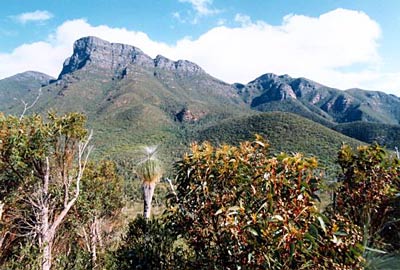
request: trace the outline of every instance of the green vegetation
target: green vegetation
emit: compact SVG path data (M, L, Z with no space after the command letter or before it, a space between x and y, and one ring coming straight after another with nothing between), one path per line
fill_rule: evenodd
M77 113L70 113L63 117L50 112L46 120L37 115L19 118L0 114L0 168L1 194L0 201L2 210L0 239L1 251L0 260L5 269L22 269L28 265L33 269L47 270L58 264L63 264L62 255L72 255L79 251L76 244L81 239L88 248L93 268L97 265L97 246L106 242L102 240L102 222L114 216L114 212L121 208L121 181L115 173L115 166L110 162L100 163L97 168L90 164L87 172L85 172L91 148L88 144L91 137L85 127L85 117ZM111 201L99 200L104 196L108 197ZM73 263L68 257L67 264ZM86 251L83 246L80 251Z
M344 142L353 146L361 145L362 142L352 139L314 122L293 114L280 112L273 112L271 113L265 113L247 117L243 117L232 119L228 119L200 130L194 130L193 140L201 142L204 141L209 141L216 144L226 143L235 144L245 140L251 140L255 134L259 134L268 139L272 146L273 153L286 152L299 152L318 157L321 162L326 166L332 166L336 160L336 152Z
M376 145L358 147L356 151L347 146L343 146L339 153L338 162L342 170L339 180L340 186L337 191L333 207L334 211L338 212L347 217L363 229L363 244L365 247L378 248L385 251L392 251L399 247L400 240L398 232L400 224L397 214L398 195L400 184L400 163L398 159L391 156L382 148Z
M186 156L178 165L177 180L177 201L171 205L171 217L177 229L194 253L190 268L215 269L244 267L250 269L331 269L344 266L354 268L361 262L359 252L357 227L350 227L350 222L342 217L326 218L319 212L316 206L317 193L321 180L316 173L317 161L313 158L306 158L299 154L292 155L282 154L275 156L270 155L267 143L259 136L255 142L242 142L239 147L223 146L214 149L210 144L194 145L191 154ZM342 243L340 250L330 241L334 235ZM336 229L341 232L349 232L340 235L336 233Z
M85 125L85 116L73 112L60 117L51 112L46 120L36 115L19 118L1 115L0 150L1 181L0 266L6 269L24 269L28 265L32 269L235 269L239 267L250 269L372 269L383 265L388 269L399 260L397 254L400 248L398 194L400 186L399 161L377 145L359 147L355 150L349 146L343 146L339 153L338 164L341 169L333 201L326 207L320 209L319 196L325 177L315 157L307 157L299 153L288 154L271 150L268 142L258 135L255 141L242 141L238 146L222 145L216 148L209 143L193 144L189 153L176 163L175 186L159 185L163 192L153 190L159 202L164 194L169 193L164 203L164 213L150 217L145 210L144 217L130 217L129 227L123 210L130 204L128 200L140 200L140 183L132 184L133 178L142 179L142 184L155 183L161 178L158 161L155 156L156 148L149 148L145 156L136 153L136 160L108 160L88 161L85 153L90 137ZM250 121L264 127L263 119L273 118L276 123L299 126L303 118L280 113L258 115ZM245 117L236 120L238 127L248 123ZM147 205L151 207L151 200L146 200ZM287 120L295 119L295 125Z
M379 123L363 122L359 121L357 122L347 123L338 125L333 128L343 134L350 137L355 138L361 141L369 143L377 143L388 148L389 149L394 150L395 148L400 146L400 126L396 125L383 124Z
M123 71L107 69L95 61L89 61L82 67L63 73L60 79L46 85L50 77L32 71L0 81L0 111L12 115L0 114L0 269L9 269L197 269L396 269L400 256L399 161L378 145L366 146L364 142L376 142L392 149L399 145L400 100L384 93L353 89L344 92L307 80L267 74L246 85L228 85L188 65L178 69L154 65L150 58L149 65L128 64ZM47 112L53 108L59 109L63 116ZM90 144L96 146L89 161ZM175 180L166 184L159 181L163 178Z
M30 71L15 75L11 77L4 79L0 80L0 111L18 114L22 112L24 107L23 102L30 104L36 99L38 95L42 95L42 97L46 95L46 93L40 93L39 90L43 85L47 85L49 81L53 78L45 74L37 72Z

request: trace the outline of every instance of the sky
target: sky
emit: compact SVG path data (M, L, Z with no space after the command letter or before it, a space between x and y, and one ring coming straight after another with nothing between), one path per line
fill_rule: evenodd
M185 59L195 62L211 75L229 83L237 82L246 83L266 73L287 74L293 77L305 77L323 84L341 89L357 88L382 91L400 96L400 1L396 0L207 0L126 0L122 1L100 0L0 0L0 79L29 70L39 71L57 77L62 68L63 61L72 54L74 41L85 36L96 36L108 41L129 44L139 48L153 58L159 54L174 60Z

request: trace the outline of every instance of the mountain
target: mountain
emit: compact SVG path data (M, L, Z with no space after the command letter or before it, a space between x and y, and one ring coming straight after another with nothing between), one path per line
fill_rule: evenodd
M75 42L73 55L65 61L63 68L57 82L49 88L56 98L45 106L54 106L69 109L80 109L89 113L101 114L116 111L123 112L127 109L131 110L133 104L141 105L156 106L165 113L174 117L178 117L186 112L190 112L193 119L198 120L212 116L218 104L227 107L231 105L245 105L233 87L210 76L197 65L186 60L172 61L160 55L153 59L146 55L139 49L132 46L111 43L94 37L86 37ZM83 97L87 98L89 102L78 108L76 103L68 104L71 99ZM181 117L182 121L188 117Z
M17 105L23 108L23 102L31 104L36 98L39 94L39 89L44 86L48 85L50 81L54 80L54 78L48 75L41 73L33 71L29 71L22 73L0 80L0 107L2 111L18 113L22 113L22 110L14 111L11 109Z
M184 60L173 61L161 55L151 58L138 48L128 45L108 42L95 37L84 37L74 43L73 54L65 61L60 75L55 79L43 74L29 72L1 80L0 86L0 111L17 114L23 111L24 105L19 99L23 98L25 102L32 103L36 98L41 88L39 100L29 112L43 113L54 108L59 112L74 111L84 112L88 116L89 127L94 129L97 153L121 157L134 155L138 145L159 143L165 160L173 161L175 157L179 156L191 141L211 140L215 142L236 142L242 138L251 139L254 133L266 134L271 140L275 151L285 150L305 152L331 160L341 141L346 141L355 144L362 143L341 135L338 131L352 135L343 128L339 128L339 124L358 120L397 126L399 119L399 101L397 97L378 92L364 91L356 89L345 91L330 88L304 78L295 79L285 75L266 74L247 84L228 84L209 75L200 67L194 63ZM280 111L285 113L271 114L263 112Z
M398 125L400 121L400 98L377 91L368 91L357 89L352 89L344 91L326 86L304 78L292 78L287 75L280 76L273 74L265 74L252 81L245 85L239 84L234 85L245 102L253 109L261 111L284 111L293 112L328 126L333 126L337 123L346 123L358 121L372 122L386 124Z
M153 59L134 46L107 42L95 37L86 37L75 41L73 53L65 62L58 78L42 88L42 95L30 112L43 113L53 108L60 112L79 111L87 114L90 126L96 132L95 141L98 151L112 155L131 154L137 149L138 145L160 143L165 149L161 149L167 155L180 155L182 149L186 147L188 129L207 125L226 118L255 114L243 101L234 87L209 75L196 64L183 60L173 61L160 55ZM11 102L5 106L0 106L0 110L10 113L20 113L24 106L19 102Z

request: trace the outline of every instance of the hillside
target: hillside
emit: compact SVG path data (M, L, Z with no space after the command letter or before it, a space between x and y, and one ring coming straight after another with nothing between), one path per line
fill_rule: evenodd
M395 150L395 147L400 147L400 125L393 125L377 123L365 122L358 121L356 122L340 124L334 127L335 130L350 137L369 143L377 143L386 147L391 150Z
M37 112L43 114L53 109L59 112L76 111L85 113L88 117L89 126L94 129L95 137L96 153L122 157L132 157L139 145L160 144L162 155L169 163L182 154L192 140L210 140L216 143L225 142L236 143L243 139L251 139L256 132L267 136L277 151L299 151L318 156L328 162L335 160L337 150L342 141L348 141L355 144L359 143L337 133L333 129L367 142L372 140L353 133L340 124L356 121L384 124L388 131L381 136L392 136L392 128L397 129L400 112L400 98L380 92L365 91L356 89L343 91L325 86L304 78L294 79L287 75L279 76L272 74L266 74L245 85L241 84L230 85L211 76L196 64L185 60L173 61L160 55L153 59L134 46L107 42L95 37L87 37L76 40L72 56L65 60L60 76L56 80L44 74L32 72L23 73L0 81L0 110L6 113L20 114L23 110L22 98L25 102L32 102L38 95L40 87L41 93L38 101L29 113ZM391 145L398 145L397 137L389 137L386 141L392 140ZM369 126L372 130L380 127L374 124ZM280 111L285 113L264 113L262 112Z
M186 131L188 125L205 125L227 118L255 113L248 109L233 87L209 75L197 65L185 60L173 61L161 56L152 59L137 48L122 44L115 44L93 37L88 37L75 41L73 55L66 60L58 78L42 88L42 94L31 112L43 113L54 108L57 112L76 111L85 113L88 117L90 127L94 129L97 152L112 155L131 155L139 145L159 143L167 149L162 149L165 156L169 156L180 148L184 148L187 142ZM2 93L9 96L10 102L5 106L0 106L0 110L10 113L17 113L23 110L22 102L12 101L13 94L8 92ZM175 154L180 156L180 150Z
M354 146L361 145L361 142L341 134L312 121L291 113L279 112L269 112L246 117L224 120L219 123L196 132L193 136L194 140L201 141L207 140L217 144L228 143L238 144L241 141L254 139L254 134L259 134L265 136L270 143L273 152L278 153L282 151L289 152L299 152L318 157L322 163L326 165L335 162L338 150L343 142Z
M30 103L34 101L39 94L39 89L43 86L48 85L51 80L55 80L51 76L41 73L33 71L28 71L23 73L22 73L0 80L0 107L1 111L18 113L22 112L23 102ZM16 106L20 110L13 110Z

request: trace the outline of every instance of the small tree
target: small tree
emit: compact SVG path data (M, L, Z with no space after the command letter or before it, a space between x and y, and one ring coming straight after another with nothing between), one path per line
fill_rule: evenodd
M58 230L80 195L80 184L91 149L88 145L91 138L84 126L86 117L77 113L71 113L60 117L53 113L49 113L47 122L37 115L19 118L1 115L0 120L1 129L0 136L0 165L2 169L0 174L1 186L12 190L2 201L7 200L11 202L7 207L6 211L9 229L14 236L25 241L31 241L38 248L41 259L40 265L43 270L49 270L52 264L52 249Z
M157 157L157 147L144 147L141 159L137 166L136 171L137 175L142 181L142 186L144 206L143 215L145 219L149 219L151 215L152 201L156 184L161 178L163 173L161 163Z
M98 250L104 251L105 244L109 244L110 241L104 240L107 222L111 223L113 219L117 219L123 204L123 179L116 173L116 166L114 162L105 160L99 162L97 165L93 163L89 163L82 178L82 187L83 191L75 207L76 215L80 217L79 219L74 221L76 225L78 232L82 237L84 241L86 251L91 255L91 269L98 269ZM111 235L111 224L109 228L107 235Z

